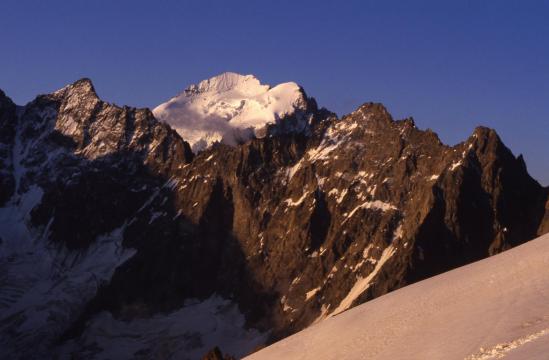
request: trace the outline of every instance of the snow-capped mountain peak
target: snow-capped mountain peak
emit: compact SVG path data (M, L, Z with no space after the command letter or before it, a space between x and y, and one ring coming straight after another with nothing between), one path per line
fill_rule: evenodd
M171 125L184 139L190 143L194 151L200 151L217 141L232 145L257 137L264 137L266 125L275 124L292 115L299 115L297 121L291 128L301 131L306 127L306 114L309 102L302 88L294 82L283 83L273 87L262 83L252 75L243 75L227 72L190 86L180 94L155 108L153 112L157 118Z
M204 80L197 84L193 84L187 88L187 91L198 93L222 93L230 91L236 91L240 92L245 96L254 96L265 92L269 90L270 86L262 84L260 82L254 75L243 75L231 72L226 72L208 79Z

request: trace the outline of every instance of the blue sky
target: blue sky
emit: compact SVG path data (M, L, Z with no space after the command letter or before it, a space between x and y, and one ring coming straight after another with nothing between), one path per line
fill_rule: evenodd
M390 1L285 1L122 1L47 1L3 0L0 9L0 87L19 104L30 101L36 94L50 92L82 77L91 77L100 96L107 101L139 107L153 107L174 95L190 84L226 71L254 74L264 82L274 84L286 81L297 81L322 105L342 115L366 101L382 101L397 119L413 115L419 128L432 128L449 144L465 140L478 124L494 127L515 154L524 153L531 174L544 185L549 184L549 1L480 1Z

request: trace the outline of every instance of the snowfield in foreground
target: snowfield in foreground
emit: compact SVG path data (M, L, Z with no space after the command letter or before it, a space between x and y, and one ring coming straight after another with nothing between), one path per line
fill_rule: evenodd
M549 234L498 255L417 283L376 299L322 322L251 355L249 360L288 359L462 359L468 360L509 359L545 360L549 358Z

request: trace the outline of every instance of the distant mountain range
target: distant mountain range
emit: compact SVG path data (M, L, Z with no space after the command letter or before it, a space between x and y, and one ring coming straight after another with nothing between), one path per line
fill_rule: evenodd
M512 248L549 231L549 191L529 176L522 156L515 157L492 129L480 127L465 141L452 147L443 144L431 130L419 130L412 119L395 120L381 104L367 103L342 118L321 107L293 82L270 87L249 76L226 73L193 86L153 110L114 106L99 99L90 80L83 79L19 107L0 91L0 349L12 359L77 358L100 359L199 358L214 347L238 357L401 287Z

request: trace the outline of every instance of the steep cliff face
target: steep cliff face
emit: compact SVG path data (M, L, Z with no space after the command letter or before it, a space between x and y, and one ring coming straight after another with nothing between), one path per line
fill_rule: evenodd
M256 282L276 303L267 307L272 324L284 334L303 327L406 284L497 253L536 236L544 211L544 189L528 176L522 159L514 157L492 129L478 128L468 140L454 147L444 146L433 133L417 130L412 120L394 121L380 104L366 104L355 112L339 120L333 117L324 119L310 137L300 136L256 140L236 148L220 146L200 154L183 172L177 195L177 208L194 223L201 223L211 213L207 197L222 191L226 205L214 207L218 217L227 220L227 233L237 241L247 268ZM228 209L231 216L221 214Z
M327 110L308 108L307 131L276 131L285 122L275 123L266 136L237 145L215 144L195 155L186 142L167 125L157 121L148 109L119 108L99 100L89 80L81 80L50 95L44 95L20 109L3 96L0 102L0 181L4 185L0 191L1 269L6 269L2 287L13 289L1 299L2 344L14 354L36 343L31 352L47 353L55 340L65 345L55 351L93 357L110 347L120 347L125 321L137 321L148 329L134 335L132 354L146 357L165 352L188 356L221 345L222 350L238 356L266 341L280 338L394 289L499 252L534 238L539 233L548 231L547 191L528 175L523 159L510 153L493 130L478 127L468 140L453 147L445 146L432 131L417 130L412 119L394 121L383 105L368 103L340 120ZM204 322L194 320L200 311L228 321L198 332ZM178 330L177 336L160 331L171 318L189 326ZM232 325L224 337L212 329ZM32 268L38 266L43 270L38 274Z
M188 145L181 140L174 130L156 121L148 109L121 108L102 102L97 96L90 81L83 79L48 96L41 96L27 106L19 121L18 138L24 148L21 152L18 192L26 191L27 184L36 184L45 190L40 205L32 211L33 224L48 225L52 241L62 241L68 248L81 248L90 244L98 235L111 230L131 217L160 182L167 180L172 173L192 160L193 155Z
M13 175L12 153L15 137L15 130L16 106L11 100L5 96L4 92L0 90L0 206L4 204L12 195L14 191L15 183Z

